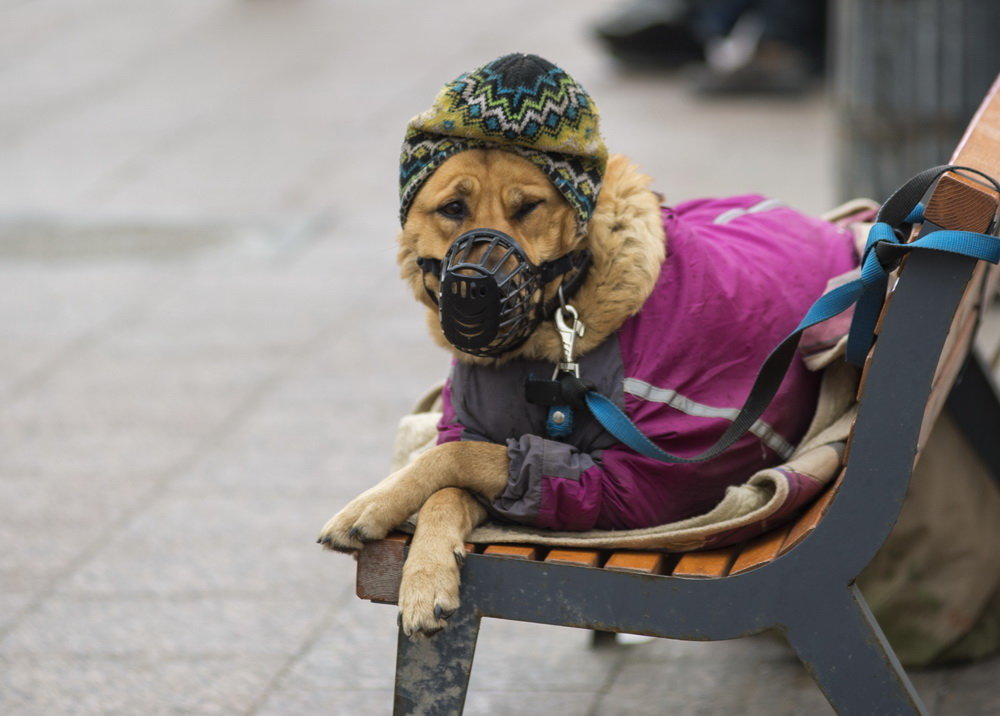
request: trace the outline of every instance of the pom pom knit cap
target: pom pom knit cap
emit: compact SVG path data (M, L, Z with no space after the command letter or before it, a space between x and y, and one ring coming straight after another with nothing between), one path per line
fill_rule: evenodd
M441 90L430 109L413 118L407 128L400 161L400 221L404 222L414 198L428 177L448 158L462 151L480 148L506 150L526 158L542 171L575 210L581 235L585 231L595 207L607 161L607 151L599 131L599 116L596 106L583 88L564 71L541 57L518 53L501 57L450 82Z

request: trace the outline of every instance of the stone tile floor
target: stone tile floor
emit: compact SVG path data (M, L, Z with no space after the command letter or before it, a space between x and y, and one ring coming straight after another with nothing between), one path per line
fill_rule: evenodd
M636 158L670 200L751 190L779 196L810 212L832 205L833 118L823 95L783 103L696 101L680 77L623 75L593 47L587 28L609 5L595 0L486 4L384 0L365 4L312 0L176 0L168 4L105 0L10 0L0 8L0 346L0 714L303 713L389 713L395 637L394 610L361 602L352 595L353 562L318 550L312 539L329 514L384 473L396 419L446 368L447 360L424 335L422 319L395 276L396 159L404 122L427 105L443 81L509 50L538 51L568 68L600 102L610 147ZM808 676L780 644L765 638L712 644L651 641L591 652L584 631L489 621L482 631L468 714L808 714L829 712ZM914 675L935 714L1000 713L997 662Z

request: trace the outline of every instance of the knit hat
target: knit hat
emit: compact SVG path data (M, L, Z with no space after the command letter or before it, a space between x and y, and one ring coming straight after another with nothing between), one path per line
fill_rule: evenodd
M414 198L428 177L450 156L469 149L488 148L509 151L528 159L547 175L557 189L576 211L579 226L582 234L594 210L607 161L607 150L600 135L598 110L585 90L563 70L537 55L516 53L501 57L452 81L441 90L432 107L411 120L404 140L400 163L400 220L404 222Z

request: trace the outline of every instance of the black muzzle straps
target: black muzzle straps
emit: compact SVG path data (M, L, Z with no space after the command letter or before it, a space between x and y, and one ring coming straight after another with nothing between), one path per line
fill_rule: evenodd
M424 288L438 307L442 330L447 340L458 350L480 357L496 357L521 345L532 333L544 317L543 297L545 285L555 278L575 270L573 291L579 286L590 260L589 251L574 252L581 257L574 261L571 254L539 266L533 264L515 239L502 232L490 229L475 229L459 236L451 246L443 259L419 258L417 262L424 274ZM438 292L432 291L425 281L429 272L439 278Z

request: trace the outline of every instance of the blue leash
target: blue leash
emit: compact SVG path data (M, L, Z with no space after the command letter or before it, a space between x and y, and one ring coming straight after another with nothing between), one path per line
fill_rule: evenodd
M884 302L890 273L896 268L904 255L914 250L940 251L987 261L994 264L1000 263L1000 237L968 231L938 229L925 225L924 233L913 242L904 243L912 224L923 222L923 205L918 201L936 179L949 170L964 169L985 176L980 172L963 167L943 166L925 171L910 180L883 205L869 233L862 259L860 277L823 295L813 304L799 324L767 357L740 412L715 445L695 457L685 458L668 453L657 446L608 398L592 390L585 395L585 403L595 418L609 433L641 455L666 463L690 463L706 461L719 455L745 434L769 405L782 381L794 354L803 330L836 316L856 304L847 344L847 361L862 366L874 341L874 330ZM999 193L1000 184L986 176ZM906 212L900 211L900 205L909 203Z

